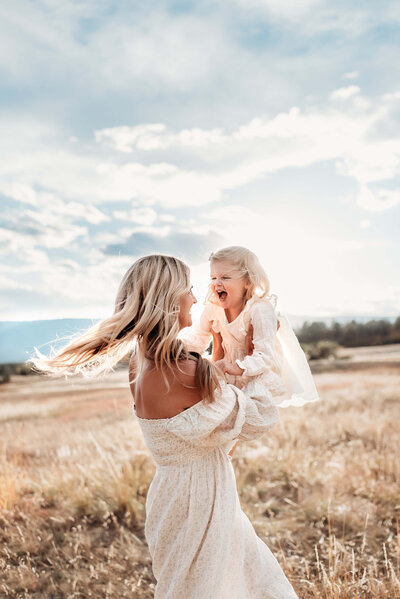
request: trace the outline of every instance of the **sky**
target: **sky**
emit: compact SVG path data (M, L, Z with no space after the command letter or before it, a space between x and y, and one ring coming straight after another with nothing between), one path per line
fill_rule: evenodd
M266 271L281 310L291 314L336 317L354 314L373 318L400 314L400 3L396 0L371 1L317 0L118 1L104 0L15 0L0 6L0 128L0 320L26 320L77 317L103 318L111 314L120 279L137 257L154 252L171 253L185 260L191 267L198 314L208 286L209 253L227 245L243 245L257 253Z

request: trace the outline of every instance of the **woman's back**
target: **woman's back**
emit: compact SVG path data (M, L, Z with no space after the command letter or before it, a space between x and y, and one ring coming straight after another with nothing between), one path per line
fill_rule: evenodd
M179 361L179 367L174 364L170 370L166 369L166 376L169 386L169 390L160 368L158 370L153 361L146 359L138 379L130 384L131 391L135 402L136 413L139 418L154 419L171 418L202 399L200 391L195 382L195 377L197 361L189 359ZM129 377L131 381L134 377L137 366L135 356L130 361Z

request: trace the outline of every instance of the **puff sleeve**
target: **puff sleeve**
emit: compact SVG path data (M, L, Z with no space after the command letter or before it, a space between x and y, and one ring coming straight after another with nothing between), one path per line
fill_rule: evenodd
M271 304L264 302L257 302L253 307L251 317L251 323L253 326L253 341L254 349L252 355L247 355L241 360L235 360L240 368L244 369L243 375L252 377L269 372L274 368L279 370L279 366L275 349L275 343L278 325L277 317Z
M215 394L215 399L212 403L199 402L170 420L167 425L168 431L191 444L212 447L225 447L235 440L242 440L249 441L261 437L279 420L279 413L277 408L273 403L271 395L265 386L255 380L250 382L241 390L230 384L222 382L220 391Z
M206 305L202 313L199 321L188 328L182 330L179 336L182 340L189 351L194 351L201 354L207 349L212 337L210 323L214 318L213 306L209 305Z

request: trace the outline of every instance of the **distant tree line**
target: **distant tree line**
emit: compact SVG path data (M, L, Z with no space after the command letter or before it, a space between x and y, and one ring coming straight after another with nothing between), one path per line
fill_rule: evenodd
M301 344L313 344L324 341L329 341L345 347L370 346L396 343L400 343L400 317L398 317L393 324L384 319L380 320L372 320L366 323L359 323L353 320L343 325L337 322L333 322L331 326L327 326L324 322L304 322L301 328L296 331L297 336Z
M350 347L382 345L396 343L400 343L400 317L398 317L393 324L384 319L378 320L372 320L366 323L358 323L354 320L342 325L335 321L329 327L323 322L304 322L301 328L296 330L296 334L303 349L308 359L313 360L335 357L339 346ZM8 383L12 375L24 375L37 374L28 363L11 363L7 364L0 364L0 383ZM126 363L122 360L118 367L126 367ZM211 343L208 352L212 348Z

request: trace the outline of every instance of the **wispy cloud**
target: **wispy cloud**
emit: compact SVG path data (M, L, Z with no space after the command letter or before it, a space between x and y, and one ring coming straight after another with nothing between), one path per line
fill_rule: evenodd
M158 235L142 232L138 232L131 235L127 241L123 244L110 245L105 248L105 254L119 255L123 254L131 256L138 256L154 252L155 247L159 252L168 254L177 255L191 263L196 264L207 261L212 249L221 245L222 236L212 232L205 234L178 232L174 232L164 235Z
M118 190L126 186L147 198L172 205L209 203L220 199L224 191L233 189L281 169L306 166L329 160L336 160L338 173L353 177L361 189L355 199L364 210L388 209L398 203L397 195L383 190L375 193L367 187L368 183L389 180L400 172L399 151L400 139L377 135L380 125L389 116L391 99L385 97L373 104L363 97L363 102L341 109L334 106L301 110L297 107L271 118L260 116L229 133L223 130L185 130L172 132L162 123L110 129L95 132L97 141L105 142L119 152L128 153L140 151L142 155L162 150L172 155L183 147L199 160L199 172L187 171L165 163L144 167L136 163L104 166L105 172L111 176L110 186ZM332 91L332 101L350 99L361 92L359 87L352 86ZM192 187L196 193L189 193Z
M247 244L258 252L291 311L340 312L347 307L367 311L400 309L395 261L400 258L399 238L394 226L399 210L400 149L399 90L394 84L400 78L400 67L394 59L400 15L397 1L385 0L378 12L372 0L356 6L344 1L318 0L223 0L217 4L202 0L193 5L157 0L149 4L61 0L56 3L16 0L0 7L2 94L0 184L1 217L0 226L0 281L5 289L1 307L4 315L99 315L110 304L121 274L139 252L166 251L186 257L203 286L207 283L207 253L216 246L231 243Z
M350 85L352 86L342 87L341 88L334 90L331 94L331 99L334 100L340 100L338 101L346 100L360 93L360 91L361 91L359 87L355 85Z

